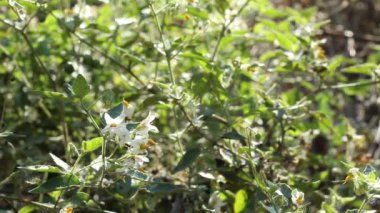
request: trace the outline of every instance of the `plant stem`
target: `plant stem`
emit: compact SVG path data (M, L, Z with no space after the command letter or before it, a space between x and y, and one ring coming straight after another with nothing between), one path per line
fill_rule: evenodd
M10 197L4 194L0 194L0 199L6 200L19 202L28 204L33 205L40 207L47 208L51 208L54 206L49 206L51 205L36 202L23 199L22 198Z
M74 172L78 164L84 155L84 153L81 153L78 157L71 169L69 174L70 176L67 182L69 184L74 174ZM66 190L66 188L65 188L61 190L59 195L55 203L53 208L54 210L56 209L61 197L64 193Z
M210 62L212 62L214 61L216 56L219 49L219 48L221 41L225 35L225 33L228 29L229 27L234 21L241 13L243 10L248 4L250 0L247 0L239 9L237 13L231 17L231 19L227 22L225 22L218 36L217 42L215 47L214 48L212 55L210 59Z
M84 104L83 99L81 99L80 102L82 108L85 112L86 114L89 118L94 127L100 132L101 130L97 123L93 117L91 113Z
M174 74L172 69L171 60L171 55L170 51L167 47L165 42L163 30L162 30L155 10L151 2L149 0L149 7L151 8L152 14L154 18L155 23L159 32L161 43L162 43L165 55L169 73L171 82L174 86L176 84L175 81Z
M321 87L320 90L324 90L337 89L351 88L367 86L378 84L380 83L380 80L373 80L375 81L370 81L358 82L342 84L327 86Z
M104 138L102 145L102 168L101 177L99 183L99 187L102 188L102 184L104 179L105 174L106 160L105 162L106 154L106 146L107 142L106 144L107 140L105 139Z
M68 32L78 39L79 41L87 46L91 49L97 52L110 61L117 66L123 69L129 74L142 85L145 85L142 81L137 75L133 73L131 69L127 69L129 68L123 64L116 59L109 55L107 53L93 45L93 44L82 38L74 31L70 29L67 25L50 11L45 11L54 17L65 29Z
M365 199L362 203L360 207L357 212L358 213L360 213L363 209L365 205L374 195L372 194L367 197Z

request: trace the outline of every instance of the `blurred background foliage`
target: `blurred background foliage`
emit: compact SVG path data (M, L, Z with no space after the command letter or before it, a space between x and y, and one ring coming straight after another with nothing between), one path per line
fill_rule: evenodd
M365 195L355 197L351 184L343 184L348 169L342 162L359 167L370 163L376 168L380 167L377 150L380 139L375 136L379 125L380 101L379 97L380 51L380 2L373 0L255 0L241 1L219 0L156 1L76 0L10 0L0 2L0 180L0 211L19 209L33 201L44 203L52 202L54 196L47 194L32 194L28 191L52 175L39 175L16 168L22 166L52 163L48 153L53 153L73 165L69 143L80 145L81 141L99 136L79 102L72 98L71 84L80 73L91 86L91 94L85 98L86 107L101 126L100 113L124 99L137 106L135 117L143 119L149 110L156 112L159 118L155 123L161 133L152 136L158 144L152 151L150 164L144 168L143 172L165 182L187 186L186 190L175 193L151 193L141 189L137 195L129 191L121 193L119 188L88 190L89 197L80 197L81 204L72 204L87 213L85 206L95 203L93 211L103 209L119 212L147 211L172 212L198 212L213 208L210 196L217 191L223 198L222 212L264 212L297 211L289 198L276 198L276 191L285 186L305 192L305 205L300 209L309 212L343 212L349 209L377 209L379 200L373 199L361 208ZM173 172L184 153L193 153L199 150L181 172ZM96 153L88 156L88 161L96 159Z

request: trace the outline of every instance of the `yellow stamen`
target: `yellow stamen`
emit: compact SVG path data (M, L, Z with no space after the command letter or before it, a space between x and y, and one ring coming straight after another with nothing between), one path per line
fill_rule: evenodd
M147 145L151 145L150 146L157 144L156 143L153 139L148 139L147 144Z
M73 208L67 208L66 211L66 213L72 213L73 212Z
M304 201L304 200L302 196L300 196L296 198L296 202L298 205L302 205Z
M123 101L124 106L128 107L129 105L128 101L124 100Z
M351 181L355 178L354 177L352 174L348 174L346 178L345 179L344 184L346 184L346 183Z
M140 147L141 150L147 150L148 149L148 145L146 144L141 144Z
M110 126L110 127L114 127L112 128L117 127L117 124L116 123L112 123Z
M190 15L188 13L184 13L184 19L188 21L190 19Z
M317 49L317 55L318 59L324 60L325 58L326 60L326 55L324 49L322 47L318 46Z

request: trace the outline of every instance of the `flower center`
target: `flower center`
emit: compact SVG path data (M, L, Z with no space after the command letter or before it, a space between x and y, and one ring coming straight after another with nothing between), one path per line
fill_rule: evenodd
M123 102L124 106L128 107L129 105L129 103L125 100L123 100Z
M346 178L345 179L344 183L346 183L353 180L354 178L355 177L351 174L348 174Z
M116 123L112 123L110 126L110 127L114 127L112 128L117 127L117 124Z
M151 145L150 146L157 144L156 143L153 139L148 139L147 144L147 145Z
M302 196L298 196L296 199L296 203L299 205L302 205L304 201Z
M148 149L148 145L146 144L141 144L140 147L141 150L147 150Z

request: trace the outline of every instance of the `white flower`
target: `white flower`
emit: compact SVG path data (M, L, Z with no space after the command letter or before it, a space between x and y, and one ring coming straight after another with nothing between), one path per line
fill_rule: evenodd
M380 189L380 180L378 177L372 184L372 188L377 191L379 191Z
M106 126L101 130L101 134L105 135L108 131L109 132L111 137L115 135L119 135L119 133L122 133L124 129L127 130L125 124L124 119L124 115L122 114L116 117L117 118L112 118L110 114L106 113L104 115L104 119L106 123Z
M102 156L98 156L97 158L92 161L90 165L91 165L91 168L98 172L99 171L103 168L103 161ZM110 166L106 160L105 163L105 169L109 168Z
M60 209L59 213L72 213L73 212L73 208L71 207L66 207L61 209Z
M210 206L212 206L212 209L213 207L215 213L220 213L221 211L221 209L225 204L222 199L221 199L219 195L220 193L217 191L213 193L210 198L209 201Z
M357 168L351 168L348 172L348 174L346 178L345 177L345 182L343 183L346 183L350 181L356 181L358 178L359 169Z
M304 203L304 193L302 192L300 192L296 189L294 189L291 194L292 201L295 205L300 206Z
M135 108L132 104L129 104L125 99L123 102L123 113L122 113L124 116L124 120L128 120L131 119L132 116L134 112Z
M106 123L106 126L101 130L101 134L105 135L108 131L111 137L117 136L120 140L121 144L123 144L127 143L130 138L130 133L128 129L126 127L126 121L130 119L134 111L134 106L130 104L126 101L124 99L123 104L123 109L121 114L115 118L111 117L110 113L105 113L104 115L104 119Z
M136 155L132 156L133 157L127 159L124 163L124 164L126 167L138 169L142 167L144 163L145 163L149 162L149 158L148 158L144 155Z
M148 139L146 136L143 136L137 135L131 142L130 144L131 146L130 152L134 154L140 154L145 153L148 148L148 143L147 145Z
M120 132L120 135L118 135L120 144L123 145L127 144L128 143L132 140L130 134L131 133L127 130L122 131L124 132Z
M149 112L148 117L143 120L137 128L137 130L136 134L139 135L147 135L149 131L150 132L153 132L158 133L159 131L157 127L152 125L151 123L155 118L155 114Z

